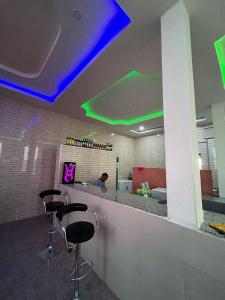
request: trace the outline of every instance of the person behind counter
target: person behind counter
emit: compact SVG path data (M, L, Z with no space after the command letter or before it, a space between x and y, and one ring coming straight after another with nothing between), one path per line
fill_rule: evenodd
M108 174L107 173L103 173L100 178L95 181L94 185L98 186L102 188L105 188L105 183L108 178Z

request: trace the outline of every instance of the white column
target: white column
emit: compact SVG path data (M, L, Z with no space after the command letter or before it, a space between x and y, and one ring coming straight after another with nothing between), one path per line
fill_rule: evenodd
M166 160L167 194L168 218L177 223L193 228L199 228L203 221L203 216L200 177L200 172L198 164L198 152L196 122L195 100L193 76L192 59L189 16L183 1L180 1L161 17L162 53L163 94L164 113L165 141Z
M215 136L216 156L216 162L218 178L219 190L219 196L221 197L225 197L225 103L218 103L212 105L212 113L214 129Z

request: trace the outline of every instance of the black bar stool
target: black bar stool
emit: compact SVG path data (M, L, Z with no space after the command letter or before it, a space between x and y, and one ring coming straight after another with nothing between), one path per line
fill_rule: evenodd
M62 229L64 235L66 246L70 253L74 248L75 252L75 266L73 271L71 272L70 277L75 283L74 290L73 300L80 300L79 285L79 281L84 278L92 271L93 263L91 260L84 261L83 263L79 264L81 242L83 243L89 240L93 237L99 226L98 217L96 213L85 204L79 203L72 203L58 210L56 215L59 221L59 224ZM64 216L73 212L87 212L94 216L95 222L95 226L93 223L85 221L80 221L71 223L65 227L62 222ZM80 275L81 267L85 268L83 267L88 266L87 270L84 274Z
M41 192L39 195L43 203L45 211L45 213L50 219L50 227L48 232L49 234L49 244L46 250L46 257L47 259L52 257L53 255L54 250L53 246L54 244L55 226L55 222L56 214L57 210L63 207L68 204L68 195L65 193L63 193L59 190L49 189L51 190L46 190ZM46 197L49 196L56 196L54 195L61 196L65 197L65 202L61 201L52 201L53 200L47 201L46 202Z

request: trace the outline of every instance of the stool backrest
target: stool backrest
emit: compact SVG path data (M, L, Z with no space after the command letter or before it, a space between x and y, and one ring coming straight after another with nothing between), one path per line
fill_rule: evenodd
M88 210L88 206L86 204L78 203L71 203L73 204L69 204L58 210L56 215L59 220L62 221L63 217L68 214L75 211L82 211L84 212Z
M47 196L52 195L61 195L62 192L59 190L50 189L48 190L42 191L39 195L40 198L43 199Z

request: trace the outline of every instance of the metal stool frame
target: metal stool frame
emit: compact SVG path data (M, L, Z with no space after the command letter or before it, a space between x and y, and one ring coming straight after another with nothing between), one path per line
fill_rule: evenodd
M92 270L93 265L93 261L89 260L84 261L84 262L79 265L80 251L81 246L80 243L74 244L68 241L67 239L66 232L66 228L62 223L63 217L73 212L87 211L90 215L94 216L95 220L95 232L98 230L99 226L99 222L97 214L94 210L90 209L86 204L78 203L72 203L58 211L56 215L60 226L63 232L64 237L66 246L69 252L73 250L75 251L74 264L74 268L70 275L71 280L75 282L74 287L74 289L73 300L79 300L80 291L79 290L79 281L87 276ZM80 267L85 265L89 265L89 271L85 274L82 276L80 276Z
M57 211L49 212L47 211L46 204L50 202L55 202L53 201L46 201L46 197L49 196L55 196L55 195L59 196L63 196L65 199L64 204L67 205L69 204L69 194L68 194L65 192L61 192L60 190L56 190L52 189L53 190L48 190L42 191L39 195L39 196L41 199L44 206L45 215L50 218L50 227L48 232L49 236L49 243L47 249L47 258L51 258L53 256L54 244L56 228L55 229L56 219L56 215Z

